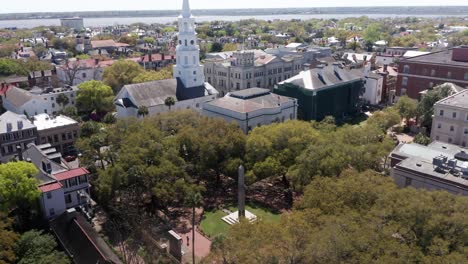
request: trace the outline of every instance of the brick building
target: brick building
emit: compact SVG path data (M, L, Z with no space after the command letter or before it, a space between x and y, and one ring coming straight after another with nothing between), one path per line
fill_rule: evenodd
M468 46L461 46L450 49L436 52L420 56L404 59L399 63L399 72L397 82L397 96L407 95L415 99L419 98L419 93L425 90L447 82L450 82L464 88L468 87Z

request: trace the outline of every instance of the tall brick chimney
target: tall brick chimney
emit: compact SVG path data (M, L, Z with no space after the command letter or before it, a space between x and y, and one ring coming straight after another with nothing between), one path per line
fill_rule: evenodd
M468 62L468 45L464 45L462 46L461 46L453 48L452 53L452 60L456 61L467 62Z

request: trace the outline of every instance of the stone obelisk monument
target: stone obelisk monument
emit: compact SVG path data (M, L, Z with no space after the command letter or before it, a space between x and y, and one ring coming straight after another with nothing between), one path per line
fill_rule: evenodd
M245 218L245 171L243 166L242 165L239 167L238 184L238 213L239 221L241 218Z

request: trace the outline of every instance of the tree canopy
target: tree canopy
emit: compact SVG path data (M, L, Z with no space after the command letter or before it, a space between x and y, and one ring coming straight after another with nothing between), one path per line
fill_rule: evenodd
M144 69L136 62L129 60L120 60L111 66L105 69L103 75L103 82L112 88L116 95L124 85L131 84L135 78L139 75L144 72Z
M45 234L44 235L42 231L32 230L23 234L19 240L18 245L16 250L18 259L19 259L18 264L50 264L48 263L66 264L71 263L68 257L62 252L56 250L58 245L53 236L49 234Z
M445 192L430 192L410 188L398 189L391 179L370 171L359 173L354 170L345 170L338 179L323 177L315 178L306 189L302 200L296 203L293 213L283 214L280 223L264 222L260 220L253 223L243 222L232 227L227 234L217 241L210 256L203 263L211 263L215 261L225 263L380 263L399 263L403 262L424 263L461 263L466 261L468 221L464 214L468 207L468 197L455 196Z
M108 86L101 82L92 80L93 81L84 82L78 86L79 89L77 99L77 105L79 112L90 114L91 112L95 111L99 113L104 113L109 112L114 110L115 108L113 103L114 95L110 86Z
M132 81L132 83L141 83L153 81L168 79L172 78L173 74L172 71L172 66L168 66L157 71L146 71L141 73L135 77Z
M40 193L37 187L37 183L34 177L37 172L36 168L33 164L25 162L11 162L4 164L0 164L0 211L7 211L19 207L27 207L31 204L34 204Z

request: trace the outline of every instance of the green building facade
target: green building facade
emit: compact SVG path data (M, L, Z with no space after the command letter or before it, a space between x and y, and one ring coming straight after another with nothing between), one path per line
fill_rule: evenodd
M351 81L339 83L317 89L307 89L291 83L283 83L274 88L274 93L285 96L292 97L298 99L298 119L309 121L314 120L320 121L327 116L333 116L338 120L342 119L346 116L352 115L357 113L359 109L360 96L361 96L364 90L364 82L360 79L356 79Z

